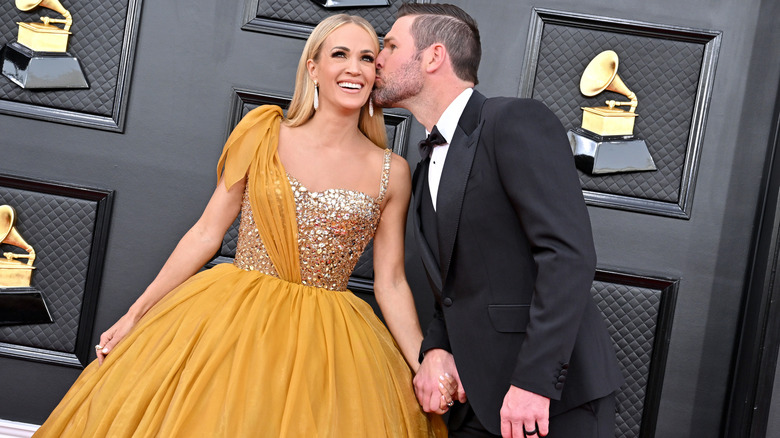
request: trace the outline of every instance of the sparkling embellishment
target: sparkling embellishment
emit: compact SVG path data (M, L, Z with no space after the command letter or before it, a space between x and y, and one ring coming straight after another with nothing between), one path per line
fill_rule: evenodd
M310 191L291 175L287 175L295 199L298 228L298 245L300 254L302 284L338 291L346 290L349 278L360 256L374 235L380 218L380 207L387 189L391 155L386 149L379 196L374 198L362 192L340 189L331 189L320 192ZM252 216L247 185L243 198L236 254L234 265L245 270L255 270L279 277L266 251Z

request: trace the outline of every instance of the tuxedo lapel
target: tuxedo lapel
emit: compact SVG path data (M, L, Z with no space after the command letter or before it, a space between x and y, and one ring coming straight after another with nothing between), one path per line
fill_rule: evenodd
M427 184L426 171L430 158L426 158L417 164L413 177L413 226L415 238L425 267L429 276L437 288L436 294L440 296L442 288L442 278L439 266L439 262L435 257L433 252L427 240L423 235L422 231L421 210L422 202L428 202L424 198L424 188L423 184Z
M478 92L474 91L459 120L458 125L449 148L443 169L437 196L438 239L442 282L446 281L456 238L467 183L476 151L482 125L480 121L481 110L486 98Z

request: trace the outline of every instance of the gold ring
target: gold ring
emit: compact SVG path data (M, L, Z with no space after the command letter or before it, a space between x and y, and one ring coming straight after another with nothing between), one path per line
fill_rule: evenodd
M102 348L104 347L99 344L98 344L93 347L97 350L99 350L104 349Z

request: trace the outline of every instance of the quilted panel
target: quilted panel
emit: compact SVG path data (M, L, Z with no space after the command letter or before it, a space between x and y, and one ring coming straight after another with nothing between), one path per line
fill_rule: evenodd
M362 279L373 280L374 276L373 267L373 239L367 246L363 253L359 259L352 274L352 277L357 277Z
M658 169L654 171L592 176L580 172L580 178L583 189L665 202L677 203L679 199L693 111L704 52L702 44L553 24L545 24L539 47L538 60L532 97L544 101L561 120L568 130L581 124L581 106L602 106L607 99L628 100L620 94L608 92L589 98L579 92L579 82L583 71L591 59L604 50L613 49L619 56L618 74L629 89L635 92L639 102L634 133L645 140Z
M327 9L318 5L310 0L299 0L295 1L281 0L259 0L257 10L257 17L266 18L287 22L315 25L328 16L343 12L363 17L372 24L380 36L385 35L390 29L395 19L395 15L403 0L391 0L389 6L340 9Z
M604 315L617 352L617 356L626 381L615 396L618 409L616 421L616 437L634 438L640 436L641 423L647 390L647 386L661 296L661 291L657 290L598 281L594 281L591 291L600 309Z
M234 258L236 252L239 228L240 220L240 213L234 222L227 231L223 239L221 248L219 252L219 256Z
M14 84L4 76L0 76L0 95L6 100L108 117L112 115L117 87L128 0L97 2L85 0L69 0L61 3L73 15L73 21L68 46L68 52L79 59L90 88L81 90L58 90L36 91L25 90ZM28 12L18 10L13 2L0 2L0 45L16 40L18 26L16 22L41 22L39 17L46 16L54 18L61 18L57 13L47 8L38 7Z
M33 273L31 286L42 292L53 319L52 324L24 325L0 327L0 342L70 353L74 353L86 284L86 278L98 205L93 201L0 187L0 204L10 204L17 212L17 228L20 234L36 251L35 269ZM2 251L23 252L18 248L2 245Z

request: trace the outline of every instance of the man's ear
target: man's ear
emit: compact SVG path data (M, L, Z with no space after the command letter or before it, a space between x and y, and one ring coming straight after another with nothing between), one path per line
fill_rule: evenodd
M434 43L425 50L424 57L424 66L427 73L432 73L436 71L444 65L448 58L448 54L445 46L440 43Z

